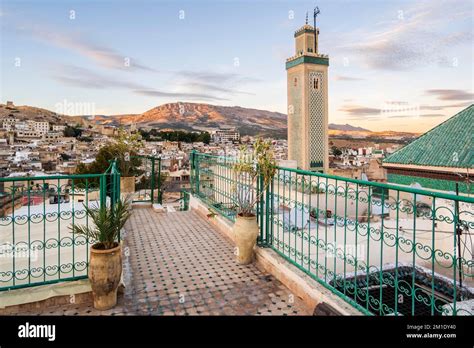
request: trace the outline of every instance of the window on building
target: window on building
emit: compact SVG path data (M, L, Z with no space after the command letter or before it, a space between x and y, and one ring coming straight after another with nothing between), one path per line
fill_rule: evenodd
M319 90L320 88L320 82L318 77L314 77L312 83L313 90L314 89Z
M294 85L296 88L297 84L297 79L295 76L294 81Z

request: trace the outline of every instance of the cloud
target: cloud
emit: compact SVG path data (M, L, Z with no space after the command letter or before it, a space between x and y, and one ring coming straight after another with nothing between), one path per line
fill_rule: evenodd
M448 3L437 1L439 2L422 2L410 8L402 10L403 19L393 21L381 26L384 28L375 32L357 32L358 39L348 38L347 44L342 44L339 48L345 54L355 54L363 60L368 67L381 70L407 70L432 64L446 64L454 46L471 43L474 35L470 28L462 29L454 32L447 26L453 21L460 22L465 19L469 19L472 14L467 1L464 7L462 2Z
M344 106L338 110L344 112L350 116L369 116L380 115L381 111L381 109L361 106L355 105L352 105L348 106Z
M136 59L126 54L121 54L112 48L97 43L76 33L72 34L63 32L59 30L51 30L36 27L34 28L22 27L21 32L29 35L38 41L57 47L68 50L87 58L91 60L100 66L111 69L117 69L125 71L135 71L139 70L151 72L155 72L156 70L142 64Z
M169 92L165 92L157 90L135 90L134 93L145 96L158 97L163 97L184 98L193 100L197 100L220 101L224 101L229 99L217 97L212 95L196 93L191 93Z
M474 94L464 90L454 89L430 89L425 91L425 95L433 96L440 100L457 101L466 100L473 101L474 99Z
M461 107L463 108L471 105L472 104L472 100L471 102L467 101L469 102L462 102L453 104L437 105L422 105L420 106L420 110L424 110L437 111L444 110L448 108L457 108Z
M194 89L204 90L208 91L219 92L234 95L238 94L251 95L256 95L253 93L241 91L219 86L201 83L191 83L187 85Z
M125 79L121 79L100 74L88 69L70 65L57 65L52 75L53 78L65 85L74 87L104 89L114 88L137 89L147 88L146 86L129 81Z
M239 95L255 95L252 93L240 89L251 83L256 83L261 81L256 78L243 76L235 73L221 72L197 71L192 71L186 70L173 73L172 79L177 86L192 93L199 91L199 93L218 93L230 96Z
M445 115L443 114L421 114L420 117L445 117Z
M128 80L97 73L89 69L70 65L56 65L52 77L64 85L81 88L110 89L125 89L133 93L144 96L153 97L163 97L193 100L220 101L229 100L211 93L203 93L182 91L168 92L159 90L140 84Z
M365 80L367 79L355 77L345 76L337 75L339 76L335 76L335 80L342 81L360 81Z

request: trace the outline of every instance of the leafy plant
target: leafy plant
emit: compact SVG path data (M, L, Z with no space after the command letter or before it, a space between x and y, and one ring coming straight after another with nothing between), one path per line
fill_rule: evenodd
M88 238L96 241L95 248L100 249L110 249L115 247L121 230L131 215L130 208L130 202L125 199L121 199L111 207L103 205L99 207L93 208L84 205L86 213L94 223L94 227L73 224L70 228L73 233L86 236Z
M237 178L237 182L233 188L236 193L236 199L238 214L242 216L254 216L253 211L254 207L259 201L264 192L268 189L269 185L275 174L276 170L276 162L271 144L271 142L258 138L250 150L245 146L241 147L236 163L232 166ZM259 192L256 191L257 181L261 177L261 186Z
M141 136L138 134L129 134L125 131L119 128L118 136L114 139L99 149L94 162L87 165L83 164L78 165L76 172L78 174L85 174L102 173L106 171L110 164L110 160L117 159L117 168L123 177L142 175L142 171L138 168L143 164L139 158L135 157L138 153L139 149L143 147Z

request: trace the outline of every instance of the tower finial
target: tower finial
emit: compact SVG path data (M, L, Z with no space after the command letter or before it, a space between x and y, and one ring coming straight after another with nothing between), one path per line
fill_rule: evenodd
M314 9L313 13L314 23L314 38L315 36L314 43L314 52L317 53L317 39L318 31L316 25L316 18L320 11L318 6L317 5Z
M314 27L316 27L316 18L317 16L320 12L319 8L317 5L314 9L313 15L314 19Z
M308 10L306 13L306 23L304 24L308 25Z

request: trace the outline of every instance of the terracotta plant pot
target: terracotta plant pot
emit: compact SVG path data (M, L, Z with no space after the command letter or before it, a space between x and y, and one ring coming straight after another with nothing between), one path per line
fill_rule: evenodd
M117 302L117 290L121 278L122 268L121 246L118 243L117 246L111 249L98 249L93 246L90 251L89 276L90 281L93 294L94 304L94 308L101 310L106 310L114 307Z
M254 249L259 231L256 216L248 217L240 216L238 215L233 229L237 248L237 262L241 264L248 264L252 262L254 258Z
M120 177L120 192L129 194L135 192L135 177L131 176L133 177Z

